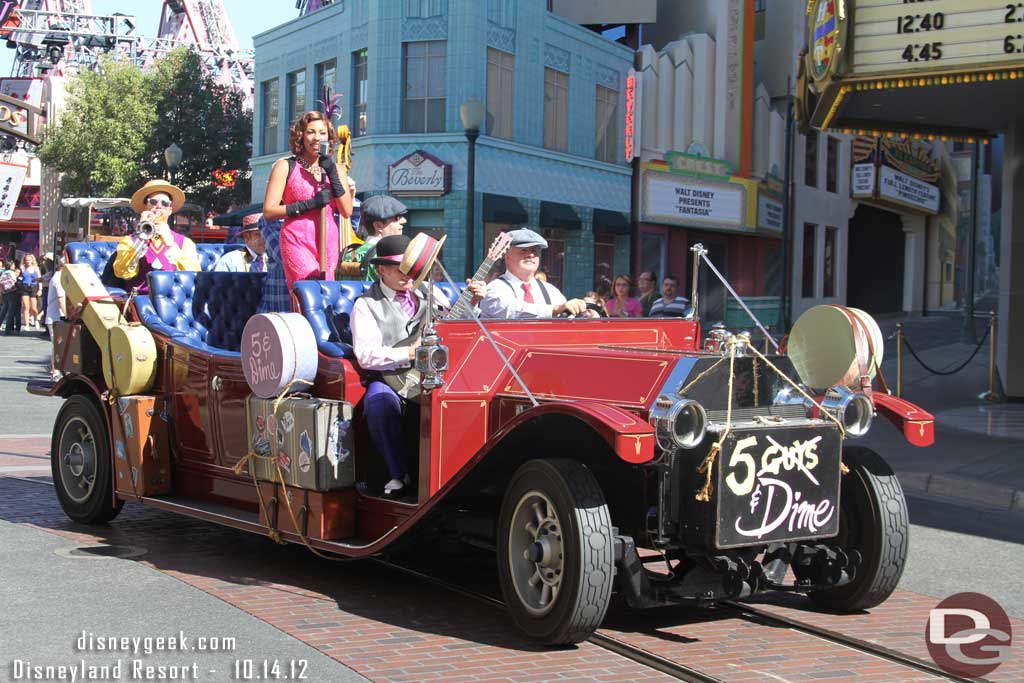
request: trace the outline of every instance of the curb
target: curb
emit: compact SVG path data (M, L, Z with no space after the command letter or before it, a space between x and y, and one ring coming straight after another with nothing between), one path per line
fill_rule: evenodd
M955 476L920 472L896 473L905 492L910 495L926 496L969 503L997 510L1019 513L1024 513L1024 491Z

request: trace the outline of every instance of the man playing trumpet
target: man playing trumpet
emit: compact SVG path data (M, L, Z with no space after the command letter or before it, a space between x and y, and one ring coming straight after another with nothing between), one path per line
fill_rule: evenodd
M139 226L135 233L124 237L118 242L113 268L114 274L125 282L125 289L137 287L142 294L148 291L147 274L153 270L176 270L199 271L201 267L195 244L191 239L171 229L168 222L170 214L181 209L185 201L184 193L177 187L163 180L150 180L132 195L131 207L140 215ZM152 231L148 230L147 223L153 227Z

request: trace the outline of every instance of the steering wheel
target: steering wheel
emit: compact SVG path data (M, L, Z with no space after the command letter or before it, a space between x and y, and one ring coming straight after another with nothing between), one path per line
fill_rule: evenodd
M585 304L587 310L596 311L601 318L607 318L608 315L604 308L598 304L590 302ZM558 318L573 319L579 317L571 313L567 310L564 310L557 316Z

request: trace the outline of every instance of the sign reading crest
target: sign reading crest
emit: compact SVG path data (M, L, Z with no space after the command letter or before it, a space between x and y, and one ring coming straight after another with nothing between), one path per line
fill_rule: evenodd
M397 196L443 196L451 190L451 166L424 151L418 150L388 166L388 193Z

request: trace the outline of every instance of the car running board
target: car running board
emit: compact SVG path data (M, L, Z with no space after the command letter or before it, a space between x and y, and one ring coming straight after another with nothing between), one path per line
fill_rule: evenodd
M271 529L260 523L259 514L212 502L171 496L161 497L142 497L141 502L146 505L171 512L267 536L271 536ZM360 552L384 540L398 529L397 525L392 527L380 537L372 540L353 538L346 541L324 540L309 538L304 541L317 549L344 555L356 554L365 555ZM291 543L302 544L304 540L299 535L288 531L278 531L281 538Z

